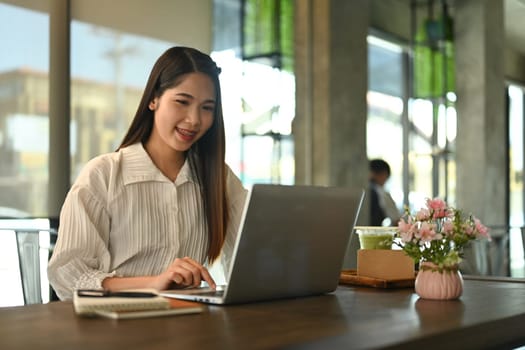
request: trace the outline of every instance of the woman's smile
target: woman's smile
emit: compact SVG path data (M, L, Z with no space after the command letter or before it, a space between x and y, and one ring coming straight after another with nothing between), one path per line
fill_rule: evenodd
M168 153L175 152L185 152L206 133L213 123L215 107L215 88L210 77L202 73L192 72L182 76L178 84L165 90L162 94L151 101L149 107L154 113L154 126L146 147L150 152L153 145L160 149L169 148Z
M181 127L176 127L175 129L179 135L181 139L182 139L185 141L192 142L195 137L198 133L198 131L192 131L187 129L179 128Z

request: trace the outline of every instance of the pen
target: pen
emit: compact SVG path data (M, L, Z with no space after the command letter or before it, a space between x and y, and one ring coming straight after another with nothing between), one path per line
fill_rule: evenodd
M137 298L152 298L157 296L157 294L149 292L143 292L125 291L113 292L105 290L100 290L82 289L77 291L77 295L80 297L114 297Z

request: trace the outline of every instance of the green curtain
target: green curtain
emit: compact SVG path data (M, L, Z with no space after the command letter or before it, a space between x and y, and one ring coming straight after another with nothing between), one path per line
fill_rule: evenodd
M293 71L293 0L244 0L243 38L242 46L243 48L243 59L266 57L273 58L279 68L289 71Z
M414 46L414 98L434 98L443 96L448 92L455 92L455 75L454 52L453 29L453 23L450 17L446 15L437 20L426 19L423 24L418 30L416 34Z

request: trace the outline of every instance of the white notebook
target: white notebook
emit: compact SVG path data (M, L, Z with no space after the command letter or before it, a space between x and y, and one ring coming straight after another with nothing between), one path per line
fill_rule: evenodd
M165 298L158 295L157 291L149 289L142 289L138 290L130 290L115 292L110 292L102 290L76 290L73 301L75 311L78 315L85 316L97 316L115 319L126 319L178 315L200 313L207 309L205 305L195 302Z
M80 315L95 315L100 311L128 311L151 310L166 310L170 308L170 304L167 299L156 294L155 290L136 290L124 291L116 293L111 293L100 290L77 290L74 294L73 302L75 312Z
M206 305L200 303L175 299L169 300L170 306L168 309L162 309L130 310L111 311L107 310L98 310L95 314L102 317L114 319L131 319L138 318L155 317L179 315L201 313L207 309Z

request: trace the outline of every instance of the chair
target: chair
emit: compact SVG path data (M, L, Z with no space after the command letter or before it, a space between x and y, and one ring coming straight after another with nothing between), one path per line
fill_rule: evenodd
M22 287L24 299L24 304L35 304L42 303L42 291L40 271L40 235L45 232L49 232L50 235L56 235L56 231L49 229L16 229L15 232L17 244L19 259L20 276L22 283ZM52 249L50 245L50 250Z
M18 256L18 260L20 276L22 287L24 304L35 304L42 303L41 267L41 248L49 249L48 256L53 247L56 240L57 231L53 228L49 228L47 224L43 225L40 220L24 220L12 219L10 220L2 220L2 225L0 225L0 230L5 231L11 231L15 233ZM41 246L41 240L44 234L49 236L49 245Z
M490 226L491 241L485 240L478 240L471 242L470 246L465 251L465 256L460 266L462 272L466 274L489 276L510 276L509 238L509 228L506 226Z
M524 260L525 258L525 226L521 226L523 227L520 227L522 242L522 248L524 252Z
M525 226L521 226L523 227L520 227L522 240L522 246L525 251Z

